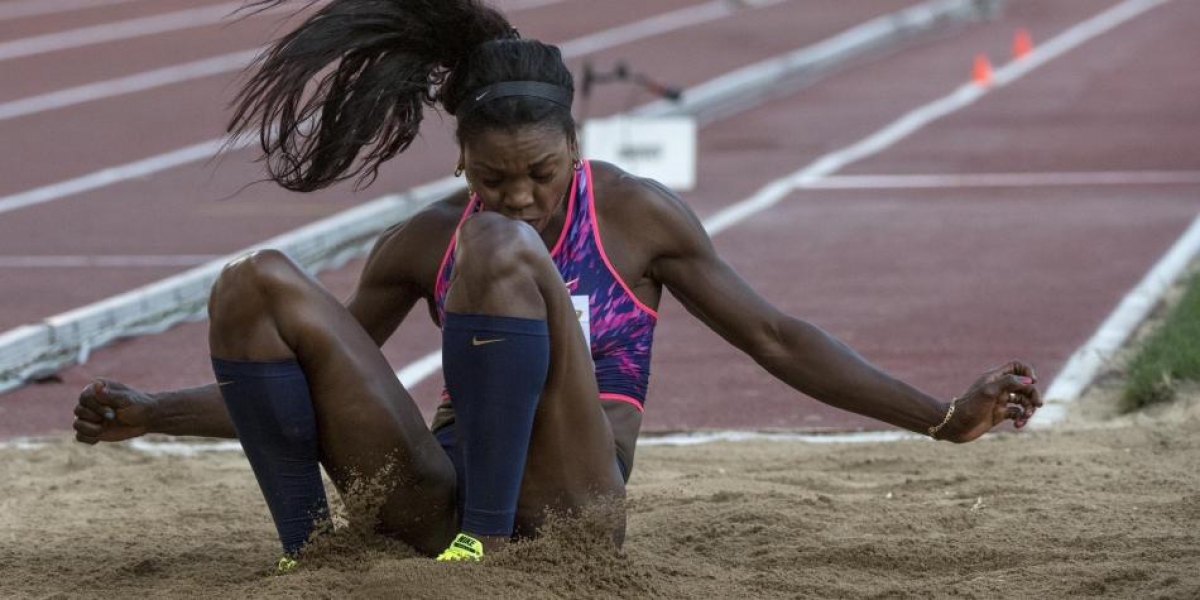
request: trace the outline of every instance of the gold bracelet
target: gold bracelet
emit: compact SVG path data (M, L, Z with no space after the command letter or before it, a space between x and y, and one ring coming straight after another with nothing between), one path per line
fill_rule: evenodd
M930 427L928 431L929 436L934 439L937 439L936 435L950 420L955 411L956 403L959 398L954 398L951 402L948 410L943 420L938 425Z

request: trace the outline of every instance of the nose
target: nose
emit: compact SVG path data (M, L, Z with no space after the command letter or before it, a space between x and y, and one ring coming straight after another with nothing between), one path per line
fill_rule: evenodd
M523 212L526 209L534 205L534 198L532 189L525 186L515 186L506 191L503 200L503 205L506 211L515 214Z

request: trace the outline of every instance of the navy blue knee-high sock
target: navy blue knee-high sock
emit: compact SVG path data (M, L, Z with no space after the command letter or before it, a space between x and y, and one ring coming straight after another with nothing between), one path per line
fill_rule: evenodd
M312 533L317 522L328 517L328 506L319 468L319 447L315 415L305 375L296 361L266 362L231 361L212 357L212 365L228 412L269 508L284 550L289 555L296 555Z
M517 504L536 408L547 377L549 365L549 335L546 321L511 317L446 313L443 328L443 363L447 388L455 410L458 442L463 451L466 489L462 529L471 534L509 536L513 530Z

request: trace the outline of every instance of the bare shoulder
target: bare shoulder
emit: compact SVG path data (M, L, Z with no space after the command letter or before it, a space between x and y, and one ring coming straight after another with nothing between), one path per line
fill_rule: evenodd
M669 254L690 243L695 235L703 235L703 228L687 204L671 189L655 180L636 176L627 172L615 165L600 161L591 161L595 188L596 208L602 223L611 223L623 232L630 232L656 255Z
M380 235L377 246L387 247L398 246L424 246L426 242L431 242L443 238L448 242L466 206L467 195L464 190L443 200L432 203L405 220L392 225Z
M590 161L594 181L598 211L604 204L604 209L644 211L649 212L678 210L686 206L675 192L655 180L636 176L613 164L601 161Z
M379 236L364 268L363 277L385 279L414 285L424 292L430 292L441 260L468 201L467 193L463 190L441 201L434 202L407 219L390 227Z

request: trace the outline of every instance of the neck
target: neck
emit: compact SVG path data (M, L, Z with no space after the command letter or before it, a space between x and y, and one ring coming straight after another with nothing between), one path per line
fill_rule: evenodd
M574 179L560 200L557 206L553 217L540 235L548 250L553 250L554 246L562 236L567 214L567 208L570 203L570 196L575 186Z

